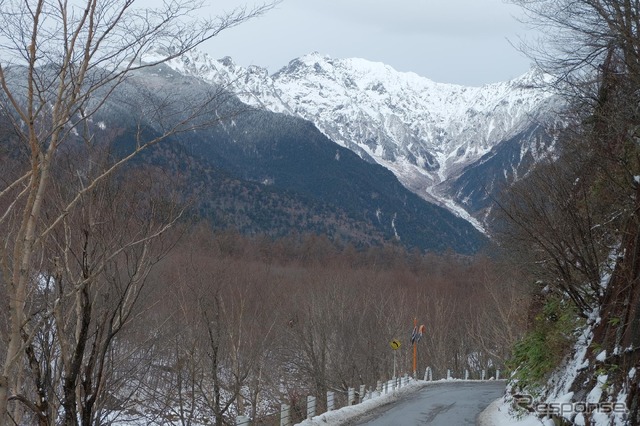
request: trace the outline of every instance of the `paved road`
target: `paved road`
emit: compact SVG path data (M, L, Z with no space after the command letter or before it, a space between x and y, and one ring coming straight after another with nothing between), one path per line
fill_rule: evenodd
M483 382L447 382L431 384L392 405L386 406L372 412L350 424L355 425L380 426L413 426L420 425L443 426L458 426L475 425L478 415L493 401L501 396L505 389L505 382L501 381Z

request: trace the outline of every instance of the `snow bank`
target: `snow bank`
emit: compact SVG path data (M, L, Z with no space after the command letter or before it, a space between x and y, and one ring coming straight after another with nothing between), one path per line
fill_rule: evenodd
M378 407L394 402L411 393L421 389L431 383L438 383L436 382L429 382L421 380L411 380L408 384L386 394L382 394L375 392L370 399L365 400L359 404L345 407L318 415L311 419L304 420L296 425L303 426L312 426L321 425L326 426L327 424L338 425L342 424L357 417L365 414Z

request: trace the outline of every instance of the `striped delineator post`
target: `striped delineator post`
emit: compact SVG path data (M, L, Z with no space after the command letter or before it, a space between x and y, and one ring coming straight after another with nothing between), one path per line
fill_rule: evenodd
M327 391L327 411L331 411L335 409L335 395L333 391Z

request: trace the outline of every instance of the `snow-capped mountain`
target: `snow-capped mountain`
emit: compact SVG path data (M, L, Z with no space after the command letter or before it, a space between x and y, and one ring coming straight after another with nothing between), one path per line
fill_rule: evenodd
M523 162L530 164L545 152L540 132L532 132L549 113L553 100L551 93L540 88L543 76L535 70L511 81L474 87L437 83L413 73L399 72L387 65L355 58L347 59L334 59L314 53L292 60L288 65L271 76L266 69L255 66L246 69L235 65L230 58L215 60L198 51L167 64L179 72L231 88L246 103L273 111L298 116L311 121L333 141L354 151L367 160L381 164L392 171L405 186L422 197L446 207L464 217L481 229L485 212L482 205L472 205L472 200L478 197L478 188L469 188L468 175L471 168L491 163L490 159L499 155L500 147L506 144L512 152L514 141L518 146L516 155L510 154L508 162L492 169L496 176L484 178L482 184L486 195L487 188L498 188L496 180L510 180L527 170L519 170ZM466 175L463 182L457 182Z

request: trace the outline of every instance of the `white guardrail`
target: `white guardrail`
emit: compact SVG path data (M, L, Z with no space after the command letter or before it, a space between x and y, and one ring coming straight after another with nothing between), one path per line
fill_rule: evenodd
M375 389L366 389L365 385L360 385L359 389L353 388L348 388L346 395L342 392L330 391L327 392L327 408L325 412L321 413L317 413L317 397L312 395L307 396L306 411L306 419L310 420L319 415L360 404L365 401L392 393L416 381L409 374L386 381L378 381ZM289 404L281 403L280 413L274 413L279 416L280 426L289 426L293 425L292 408ZM251 426L252 423L250 418L245 416L238 416L236 420L236 426ZM342 393L346 398L346 404L341 407L336 407L337 403L336 395ZM433 381L433 372L431 368L427 367L424 374L424 381ZM481 370L479 380L486 380L487 375L485 370ZM469 371L465 370L462 380L471 380ZM446 380L453 380L451 370L447 370ZM496 370L495 376L490 379L500 380L500 370Z

